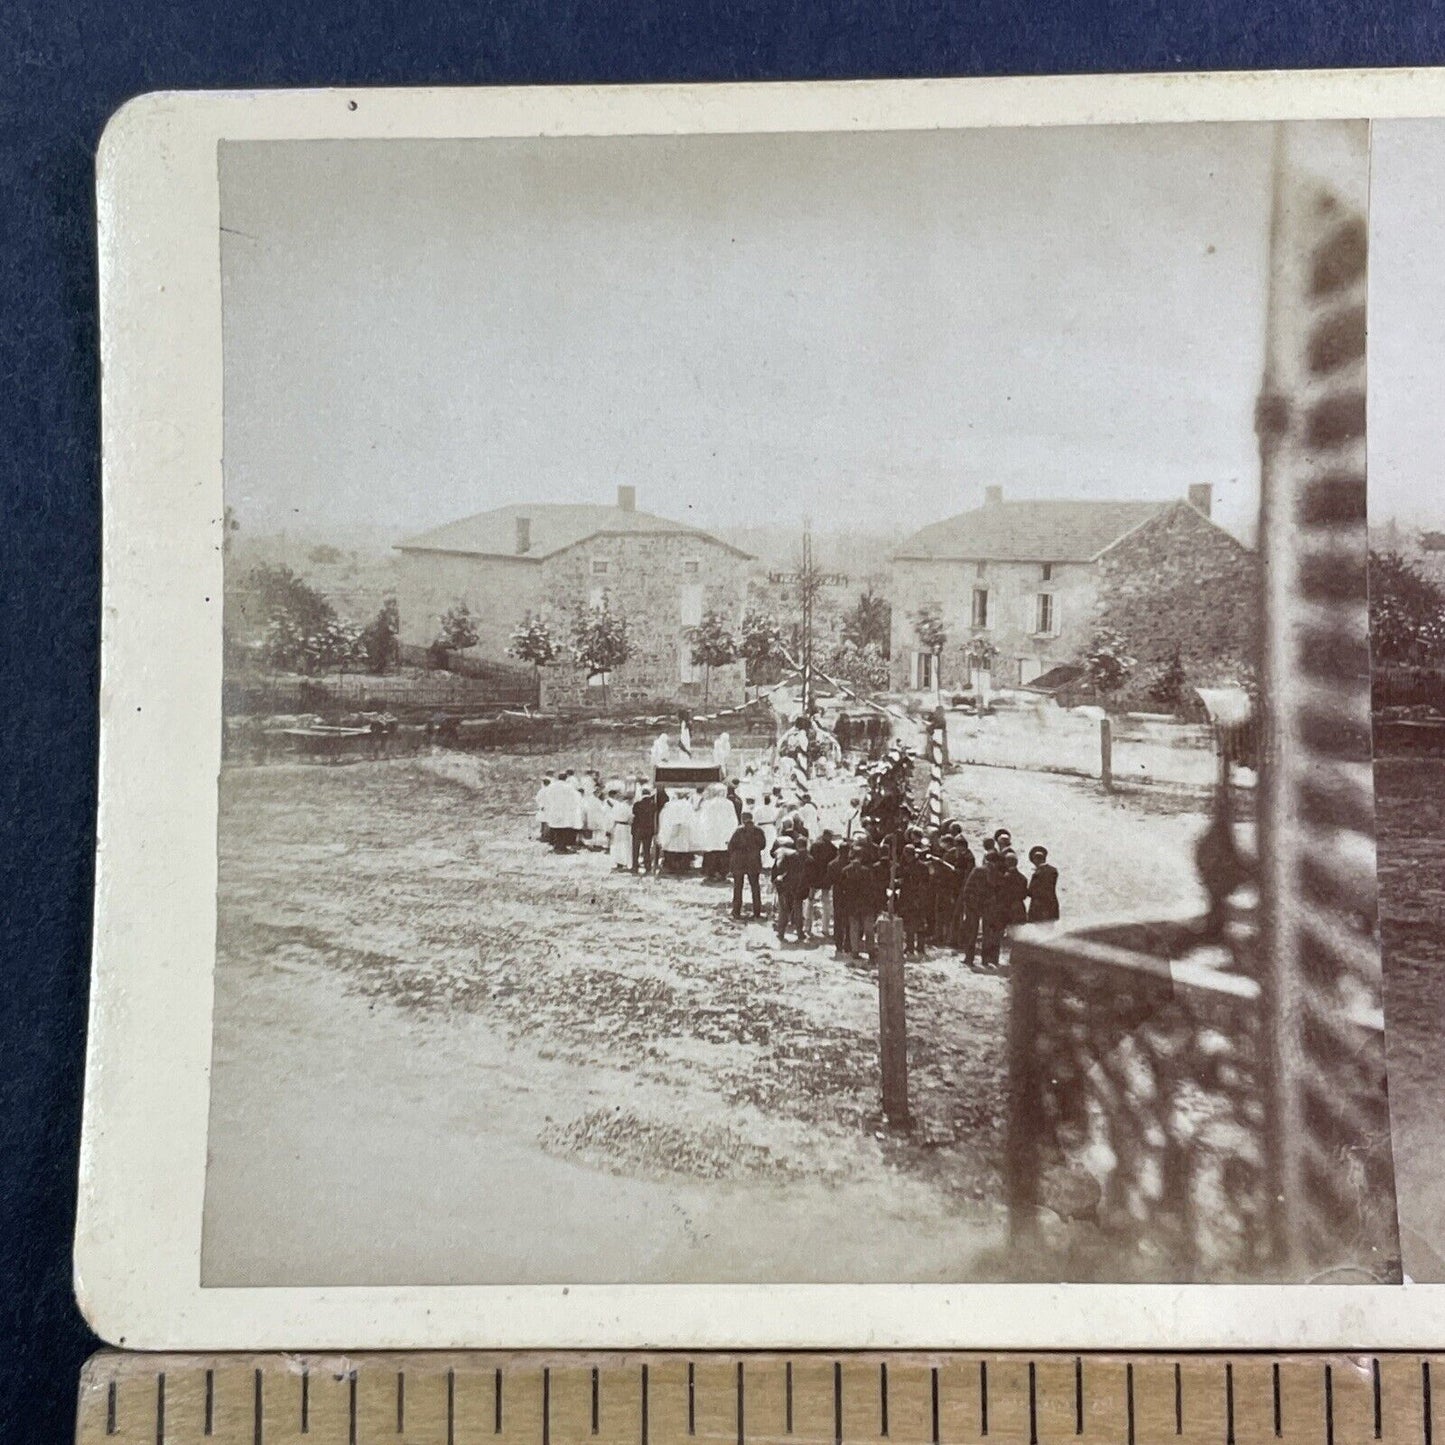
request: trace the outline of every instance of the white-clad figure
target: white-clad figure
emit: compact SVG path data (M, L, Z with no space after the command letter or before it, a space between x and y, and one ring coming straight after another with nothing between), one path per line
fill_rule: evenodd
M817 808L809 793L803 793L800 798L796 810L796 816L800 820L810 839L816 839L819 835L819 816Z
M753 810L755 824L762 829L765 836L765 853L770 853L775 838L779 812L774 795L770 789L765 789Z
M621 783L609 786L607 803L611 817L610 855L614 868L618 870L629 870L631 866L632 844L632 802L626 797Z
M698 817L698 848L704 855L704 876L718 881L727 875L728 854L731 838L738 825L736 812L724 786L719 783L707 787Z
M600 795L594 782L589 778L584 781L582 792L582 801L584 817L584 827L587 837L588 846L599 850L607 847L612 820L611 812L606 800Z
M576 848L580 832L584 824L582 798L570 775L563 774L552 781L545 789L542 802L543 819L549 830L554 851L569 852Z
M694 800L689 792L684 789L671 794L661 813L658 826L657 845L663 857L665 870L671 873L682 873L691 870L692 856L697 850L694 836L695 820Z

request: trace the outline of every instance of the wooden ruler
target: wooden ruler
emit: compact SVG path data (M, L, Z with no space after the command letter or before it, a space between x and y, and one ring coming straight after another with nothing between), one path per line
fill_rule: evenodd
M1226 1445L1279 1441L1301 1445L1430 1445L1445 1402L1445 1355L1268 1355L854 1354L581 1354L145 1355L105 1351L88 1362L80 1387L78 1442L89 1445L453 1445L744 1445L752 1440L795 1445L887 1442L891 1445L1153 1445L1157 1442Z

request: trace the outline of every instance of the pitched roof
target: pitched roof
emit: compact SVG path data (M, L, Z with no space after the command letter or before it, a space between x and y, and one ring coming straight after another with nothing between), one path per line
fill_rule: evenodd
M397 551L434 551L489 556L502 556L539 561L598 534L675 533L721 546L743 558L749 555L702 530L646 512L613 505L545 504L511 504L464 518L406 539L396 544ZM518 520L527 521L531 542L526 552L517 552Z
M1071 562L1091 560L1129 532L1177 503L1061 500L995 501L924 528L905 540L893 555L898 560L930 560Z
M1085 676L1086 670L1082 665L1065 663L1058 665L1042 673L1031 682L1022 684L1022 690L1048 694L1062 691Z

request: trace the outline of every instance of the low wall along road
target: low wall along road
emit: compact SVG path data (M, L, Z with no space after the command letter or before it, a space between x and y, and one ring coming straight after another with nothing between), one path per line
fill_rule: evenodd
M953 763L1013 768L1096 778L1101 776L1101 725L1099 712L1043 707L1005 711L983 716L948 712L947 731L950 758ZM1152 784L1208 788L1216 782L1218 765L1214 730L1210 726L1125 716L1111 719L1113 780L1117 785ZM1239 769L1234 780L1247 785L1254 779L1251 770Z

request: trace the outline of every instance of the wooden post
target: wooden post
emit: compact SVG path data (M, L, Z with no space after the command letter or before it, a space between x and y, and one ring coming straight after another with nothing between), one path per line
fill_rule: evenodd
M1107 716L1100 719L1101 777L1102 785L1105 791L1112 791L1112 733L1111 720Z
M906 1132L911 1126L908 1098L906 1017L904 981L904 933L902 920L895 915L883 914L875 924L875 945L878 957L882 1110L886 1127Z
M1021 942L1013 947L1010 959L1008 1059L1008 1126L1003 1168L1011 1245L1016 1247L1028 1245L1036 1235L1043 1119L1042 1092L1045 1082L1038 1062L1037 1035L1039 1025L1038 992L1044 971L1029 945Z

